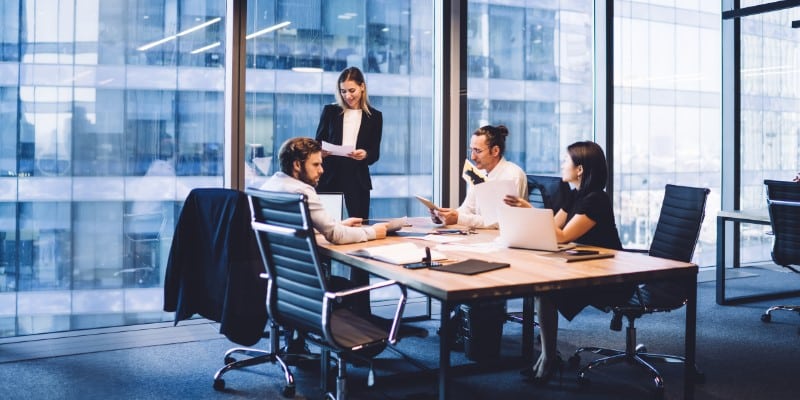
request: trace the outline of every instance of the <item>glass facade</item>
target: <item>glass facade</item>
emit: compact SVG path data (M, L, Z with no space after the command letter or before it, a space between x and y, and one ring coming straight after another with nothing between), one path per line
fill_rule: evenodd
M468 85L467 127L461 138L467 147L473 130L485 125L507 125L509 132L505 157L530 174L559 175L561 158L567 145L578 140L593 139L593 87L594 83L593 52L594 22L593 0L564 2L542 2L532 6L529 1L469 2L466 41Z
M161 286L174 223L182 200L193 186L222 186L224 134L224 51L225 1L106 1L10 0L0 6L0 210L0 337L164 320Z
M614 107L613 111L614 175L614 205L623 246L631 248L648 248L659 215L665 183L711 188L706 208L706 215L693 261L702 266L715 265L715 218L720 205L721 133L720 95L721 91L721 11L719 3L698 1L654 1L615 1L613 22L614 36Z
M442 38L433 37L441 18L432 0L246 0L244 165L226 165L234 133L226 131L226 27L232 13L226 0L6 0L0 7L0 337L168 320L173 317L162 312L162 284L172 233L183 199L194 187L222 187L228 167L243 169L245 186L257 186L277 169L277 148L290 136L314 136L323 105L334 102L337 74L349 65L365 71L371 103L385 115L380 159L373 168L372 216L425 215L414 194L430 196L435 192L433 170L442 157L433 151L441 129L433 124L440 106L436 104L435 58ZM660 207L664 183L711 187L707 215L714 216L720 204L720 6L713 1L615 1L613 109L614 205L624 245L646 247ZM597 138L595 100L595 33L595 1L474 0L465 9L466 38L459 46L466 55L467 93L466 128L451 141L465 147L473 130L485 124L506 124L511 131L506 156L529 173L558 175L561 154L570 142ZM797 91L795 64L797 33L785 28L798 14L792 10L743 19L742 73L742 207L763 205L762 179L790 179L798 172ZM714 218L706 218L695 260L702 266L714 264Z
M741 103L741 170L740 204L742 209L762 208L766 206L766 197L763 183L765 179L790 181L800 173L800 76L798 72L798 60L800 56L800 30L792 28L792 21L800 20L800 8L793 8L741 18L741 91L739 99ZM762 226L742 225L741 236L743 262L758 260L770 260L772 237L764 234L771 229Z

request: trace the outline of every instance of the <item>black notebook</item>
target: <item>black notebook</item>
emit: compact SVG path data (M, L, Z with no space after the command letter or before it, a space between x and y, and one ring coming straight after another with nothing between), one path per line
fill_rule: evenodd
M431 270L471 275L503 268L511 266L507 263L490 262L476 259L468 259L466 260L450 264L443 265L439 267L430 267Z

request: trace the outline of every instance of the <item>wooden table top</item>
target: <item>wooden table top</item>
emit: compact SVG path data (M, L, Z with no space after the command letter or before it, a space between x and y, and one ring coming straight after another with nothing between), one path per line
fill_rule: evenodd
M498 235L498 230L478 230L476 234L461 236L465 239L456 243L458 248L452 249L434 242L406 237L391 236L381 240L345 245L331 245L318 235L318 241L321 254L385 278L395 280L411 289L444 301L460 301L482 298L509 298L527 296L554 290L670 278L688 278L697 274L698 267L694 264L653 257L640 253L601 249L606 252L614 252L616 257L567 263L561 260L542 257L543 252L499 247L488 253L466 251L464 244L484 245L495 240ZM468 258L510 263L510 267L473 275L465 275L425 269L410 270L401 266L347 254L352 251L364 248L410 241L423 248L427 246L444 254L451 260L462 260ZM431 230L424 226L413 230Z

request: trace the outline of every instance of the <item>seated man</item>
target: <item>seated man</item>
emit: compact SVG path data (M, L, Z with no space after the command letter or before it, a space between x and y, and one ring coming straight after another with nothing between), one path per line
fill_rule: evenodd
M300 193L306 195L310 214L314 228L322 234L328 242L335 244L345 244L385 238L387 227L385 223L380 223L369 226L361 226L362 218L349 218L338 223L326 212L320 199L315 189L323 172L322 161L321 145L313 139L304 137L295 137L287 140L282 146L279 152L280 171L271 176L259 189L270 191Z
M527 177L525 173L520 167L504 158L505 142L509 133L506 127L502 125L496 126L487 125L478 129L473 133L470 143L471 159L477 168L485 171L487 181L500 180L509 180L513 181L519 197L527 198ZM437 210L430 210L435 223L437 218L447 225L458 224L473 228L498 228L497 223L486 224L477 203L474 185L469 185L465 200L458 209L444 208Z
M280 171L271 176L259 189L267 191L301 193L306 196L313 227L324 236L327 241L336 244L352 243L385 238L387 231L386 223L380 223L369 226L361 226L362 218L350 218L337 223L325 210L315 188L323 172L321 147L320 143L311 138L297 137L286 140L279 152ZM353 296L345 306L362 315L370 315L369 292ZM300 337L291 337L287 331L287 353L296 354L306 352L304 340ZM343 290L353 286L349 281L342 277L331 276L330 284L333 291Z

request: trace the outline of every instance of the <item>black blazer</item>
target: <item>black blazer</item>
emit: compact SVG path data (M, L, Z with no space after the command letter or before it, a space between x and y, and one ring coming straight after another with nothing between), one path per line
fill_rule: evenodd
M369 107L371 115L362 112L361 125L357 136L356 149L364 149L367 153L367 157L363 160L359 161L344 157L331 156L324 158L323 163L324 172L319 183L320 187L324 188L337 180L337 176L352 180L353 176L363 189L372 189L371 179L368 166L379 160L382 131L382 113L375 108ZM328 104L323 108L316 134L316 140L323 141L338 145L342 145L343 135L343 109L336 104Z
M177 223L167 265L164 287L164 311L175 312L175 324L196 314L220 323L220 332L233 342L247 346L253 345L260 340L267 322L266 297L266 281L258 276L265 270L250 223L251 219L248 198L244 193L233 189L211 188L198 188L191 191L187 197Z

